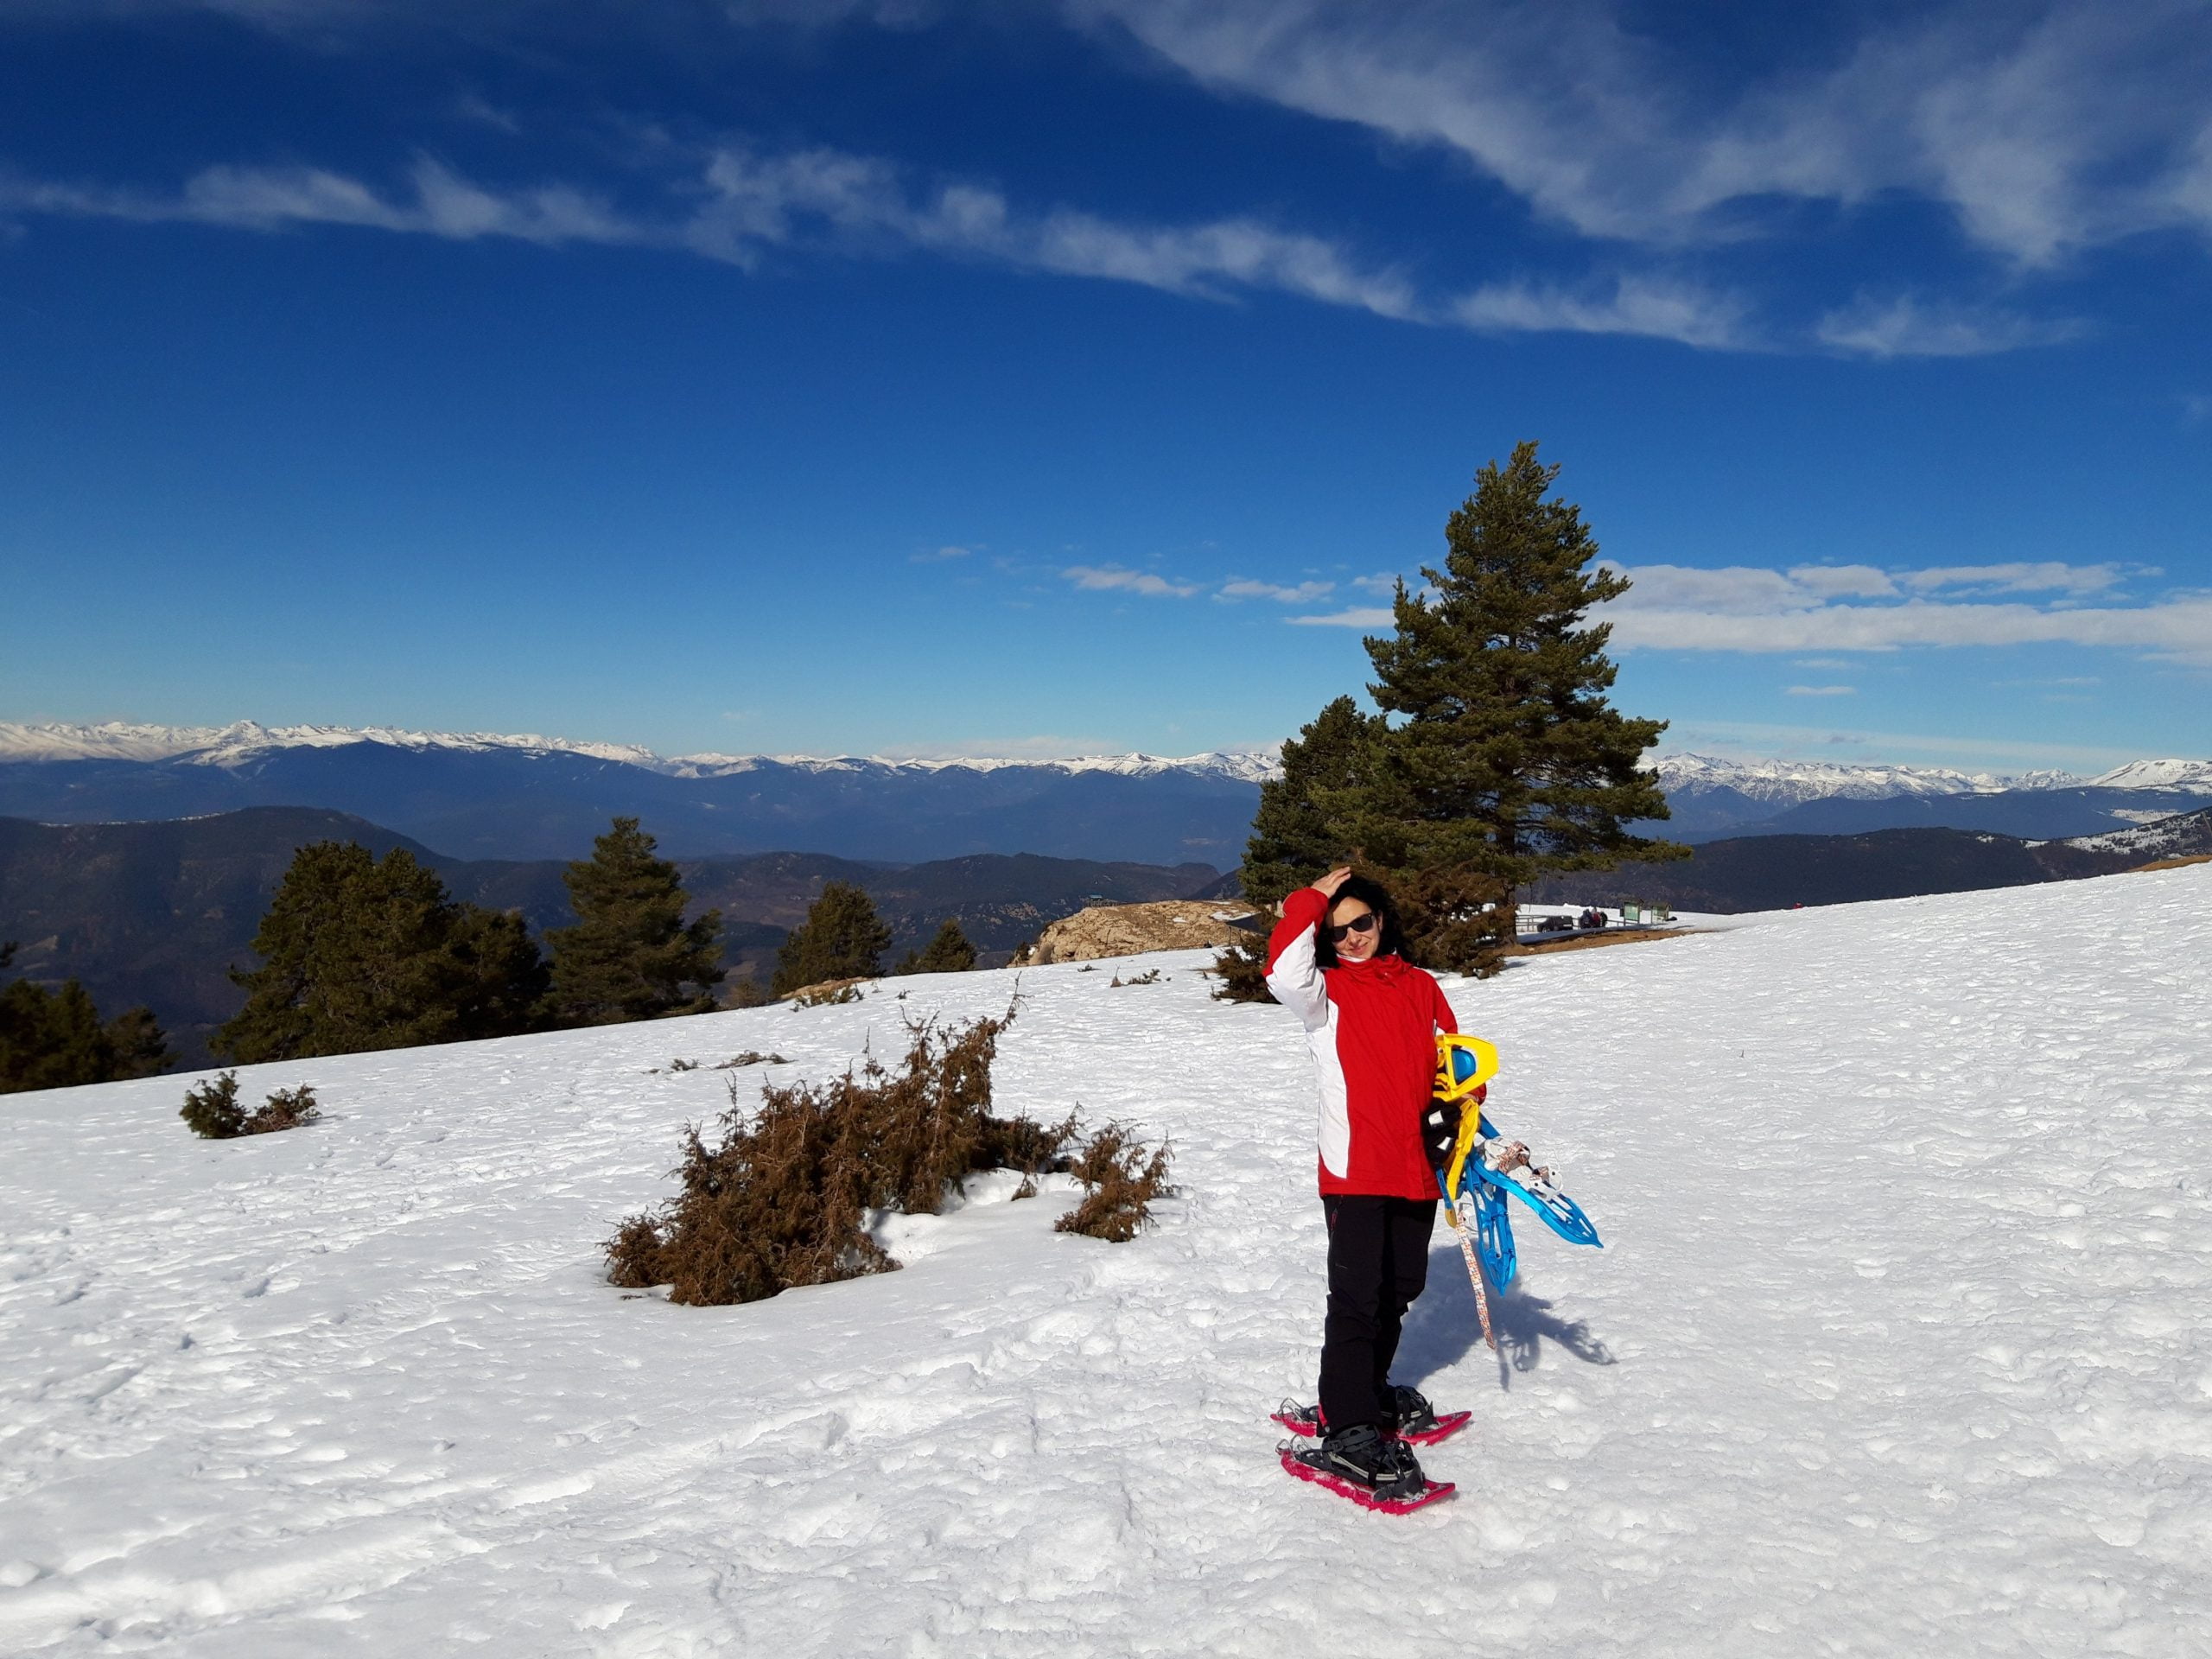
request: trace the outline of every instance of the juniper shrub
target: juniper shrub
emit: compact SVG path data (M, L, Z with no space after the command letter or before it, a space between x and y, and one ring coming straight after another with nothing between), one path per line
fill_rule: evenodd
M937 1213L971 1173L999 1166L1021 1169L1033 1192L1037 1173L1071 1166L1065 1150L1078 1132L1073 1116L1056 1125L992 1116L992 1069L998 1038L1015 1017L1011 1007L1005 1015L947 1028L932 1020L908 1023L909 1048L896 1071L872 1058L826 1084L767 1085L757 1110L748 1110L733 1078L718 1141L710 1145L696 1125L687 1128L678 1171L682 1191L658 1212L628 1217L606 1245L611 1282L632 1289L667 1283L672 1302L721 1306L760 1300L792 1287L830 1282L892 1269L899 1266L865 1230L868 1211Z
M264 1105L248 1115L238 1103L235 1072L226 1071L215 1079L188 1090L180 1114L194 1133L205 1138L226 1139L289 1130L318 1119L321 1114L311 1086L305 1084L270 1094Z
M1253 933L1224 948L1215 958L1211 969L1220 982L1213 993L1214 999L1235 1002L1272 1003L1276 1001L1266 984L1266 961L1268 938L1265 932Z
M1173 1195L1174 1188L1166 1182L1173 1149L1167 1143L1149 1150L1125 1126L1111 1121L1096 1131L1068 1170L1087 1188L1084 1200L1055 1224L1055 1230L1117 1243L1128 1242L1152 1221L1149 1206L1154 1199Z

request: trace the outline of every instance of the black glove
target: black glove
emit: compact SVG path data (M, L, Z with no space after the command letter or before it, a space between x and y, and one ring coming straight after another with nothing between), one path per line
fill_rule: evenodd
M1429 1165L1432 1168L1440 1170L1446 1166L1456 1146L1461 1118L1460 1103L1433 1099L1422 1120L1422 1138Z

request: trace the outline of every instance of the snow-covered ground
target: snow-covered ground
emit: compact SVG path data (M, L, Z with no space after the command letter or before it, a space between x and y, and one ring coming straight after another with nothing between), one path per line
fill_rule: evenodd
M1184 1193L1139 1242L1117 1247L1050 1232L1064 1199L1008 1203L1005 1182L946 1219L897 1222L906 1270L731 1309L681 1308L606 1286L594 1246L620 1214L664 1192L679 1124L719 1109L724 1073L646 1069L772 1048L810 1076L894 1042L902 1011L1002 1007L1010 974L909 982L911 996L251 1070L250 1093L311 1079L331 1116L306 1131L217 1145L187 1135L179 1077L0 1100L0 1652L233 1656L1007 1654L2196 1655L2212 1643L2212 866L2069 884L1789 912L1719 934L1528 960L1452 1001L1505 1058L1492 1115L1556 1165L1608 1241L1574 1251L1522 1219L1522 1285L1503 1303L1503 1359L1481 1348L1459 1257L1440 1240L1400 1370L1478 1421L1424 1460L1460 1495L1414 1517L1371 1516L1280 1473L1268 1408L1311 1389L1323 1287L1306 1058L1287 1014L1209 1002L1195 953L1164 958L1160 983L1114 988L1105 970L1033 969L1000 1064L1001 1106L1119 1116L1173 1135Z

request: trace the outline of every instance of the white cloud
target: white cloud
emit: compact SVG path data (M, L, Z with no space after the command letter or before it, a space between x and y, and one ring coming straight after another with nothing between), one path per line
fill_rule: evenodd
M2079 567L2057 561L1927 569L1902 575L1898 580L1915 591L1926 592L1948 588L1971 588L1993 592L2059 592L2078 595L2103 592L2119 585L2132 571L2114 562ZM2132 573L2154 576L2158 571L2145 568Z
M1312 603L1334 591L1335 583L1323 581L1309 581L1291 587L1245 579L1236 579L1224 583L1215 595L1217 600L1234 601L1249 598L1265 599L1287 604Z
M1802 590L1825 599L1841 597L1888 597L1897 595L1897 586L1887 575L1874 567L1864 565L1831 566L1794 566L1787 575Z
M2038 320L2014 314L1898 296L1885 301L1862 299L1822 315L1814 327L1815 338L1840 352L1876 358L1981 356L2058 343L2081 337L2087 327L2074 320Z
M1386 631L1395 624L1395 611L1389 608L1363 608L1356 607L1332 613L1290 617L1284 620L1294 625L1311 626L1331 626L1355 628L1368 632Z
M1820 686L1794 685L1786 688L1788 695L1803 696L1831 696L1857 695L1857 687L1849 685L1831 684Z
M1741 300L1687 284L1627 276L1614 282L1609 291L1581 292L1516 283L1488 285L1462 296L1449 305L1450 315L1464 326L1479 332L1560 332L1648 336L1713 349L1748 349L1758 344Z
M1093 591L1127 591L1149 597L1189 597L1202 590L1196 583L1173 582L1152 573L1135 571L1116 566L1096 567L1078 565L1065 569L1060 574L1079 589Z
M2024 264L2050 264L2073 251L2153 228L2212 228L2212 139L2205 137L2201 89L2212 76L2212 33L2202 5L2169 0L2117 7L2087 0L2005 7L1959 1L1861 14L1872 19L1821 65L1782 67L1733 86L1605 0L1408 0L1382 7L1356 0L1065 0L1077 16L1114 22L1202 83L1458 153L1550 219L1591 237L1670 246L1754 234L1770 202L1794 199L1851 207L1902 194L1942 204L1969 240Z
M1632 585L1626 595L1612 603L1614 609L1693 610L1722 614L1763 616L1822 601L1823 593L1778 570L1740 566L1708 569L1658 564L1628 569L1607 563L1605 569L1628 576Z
M959 545L944 545L933 550L918 552L910 556L909 562L919 563L939 563L971 557L975 549Z
M768 155L732 145L709 154L698 178L657 211L618 206L607 196L559 184L499 191L475 184L429 157L416 162L404 188L391 193L324 168L217 167L201 171L175 194L0 180L0 211L194 223L267 231L308 224L339 225L464 240L502 237L550 245L575 243L677 248L751 270L773 250L817 247L854 255L889 254L916 248L1023 269L1136 283L1186 296L1224 300L1245 290L1275 290L1400 320L1428 321L1409 283L1329 241L1241 217L1184 226L1125 223L1064 207L1024 213L994 188L964 181L919 187L891 162L818 148Z
M818 148L771 153L733 143L703 154L696 174L642 204L561 182L493 188L421 156L396 190L320 168L209 167L172 193L0 178L0 215L32 213L205 224L266 232L327 224L460 240L508 238L546 246L580 244L680 250L752 270L778 251L828 251L851 257L888 257L914 250L1024 270L1147 286L1180 296L1220 301L1257 291L1281 292L1400 321L1491 333L1575 333L1656 338L1717 351L1771 349L1743 298L1678 279L1630 275L1577 287L1503 281L1441 300L1425 298L1408 276L1333 241L1241 216L1179 226L1126 222L1065 207L1025 212L995 188L969 181L925 183L885 159ZM1821 339L1841 348L1891 355L1962 350L1957 329L1929 326L1893 309L1870 319L1823 323ZM1975 349L2006 349L2044 336L2018 331Z
M410 171L411 194L390 198L346 176L313 168L251 168L224 166L204 169L175 195L46 183L0 182L0 209L151 222L188 222L270 231L301 224L333 224L465 240L495 236L549 245L570 243L644 244L666 239L664 232L621 215L603 199L563 185L494 194L462 179L433 159L421 158Z
M1771 653L1835 650L1879 652L1910 646L2000 646L2046 644L2136 649L2178 661L2212 664L2212 599L2185 598L2129 608L2044 608L2024 603L1936 603L1920 600L1887 607L1843 605L1758 613L1662 608L1626 608L1609 616L1618 647Z

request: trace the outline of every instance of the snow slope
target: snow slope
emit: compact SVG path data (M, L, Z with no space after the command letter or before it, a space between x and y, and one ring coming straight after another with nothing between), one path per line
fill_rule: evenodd
M664 1188L679 1123L716 1109L726 1075L646 1068L772 1047L814 1076L895 1038L899 1003L786 1009L251 1070L250 1090L311 1078L330 1121L260 1141L195 1143L175 1119L178 1077L0 1101L0 1652L236 1655L1385 1654L1634 1656L2197 1654L2212 1620L2212 866L2055 886L1746 918L1731 932L1526 960L1497 981L1450 988L1464 1021L1502 1046L1493 1115L1560 1168L1609 1246L1573 1251L1523 1220L1522 1286L1502 1306L1505 1359L1481 1349L1458 1255L1440 1244L1399 1370L1478 1422L1424 1459L1461 1495L1414 1518L1369 1516L1280 1473L1268 1409L1311 1389L1323 1288L1307 1061L1283 1010L1211 1004L1187 954L1148 987L1066 966L1033 970L1000 1063L1001 1105L1126 1116L1173 1135L1185 1195L1125 1247L1051 1234L1062 1200L1007 1203L1005 1184L947 1218L893 1222L905 1271L726 1310L682 1309L606 1286L593 1248L619 1215ZM1010 975L914 981L906 1008L997 1009Z

